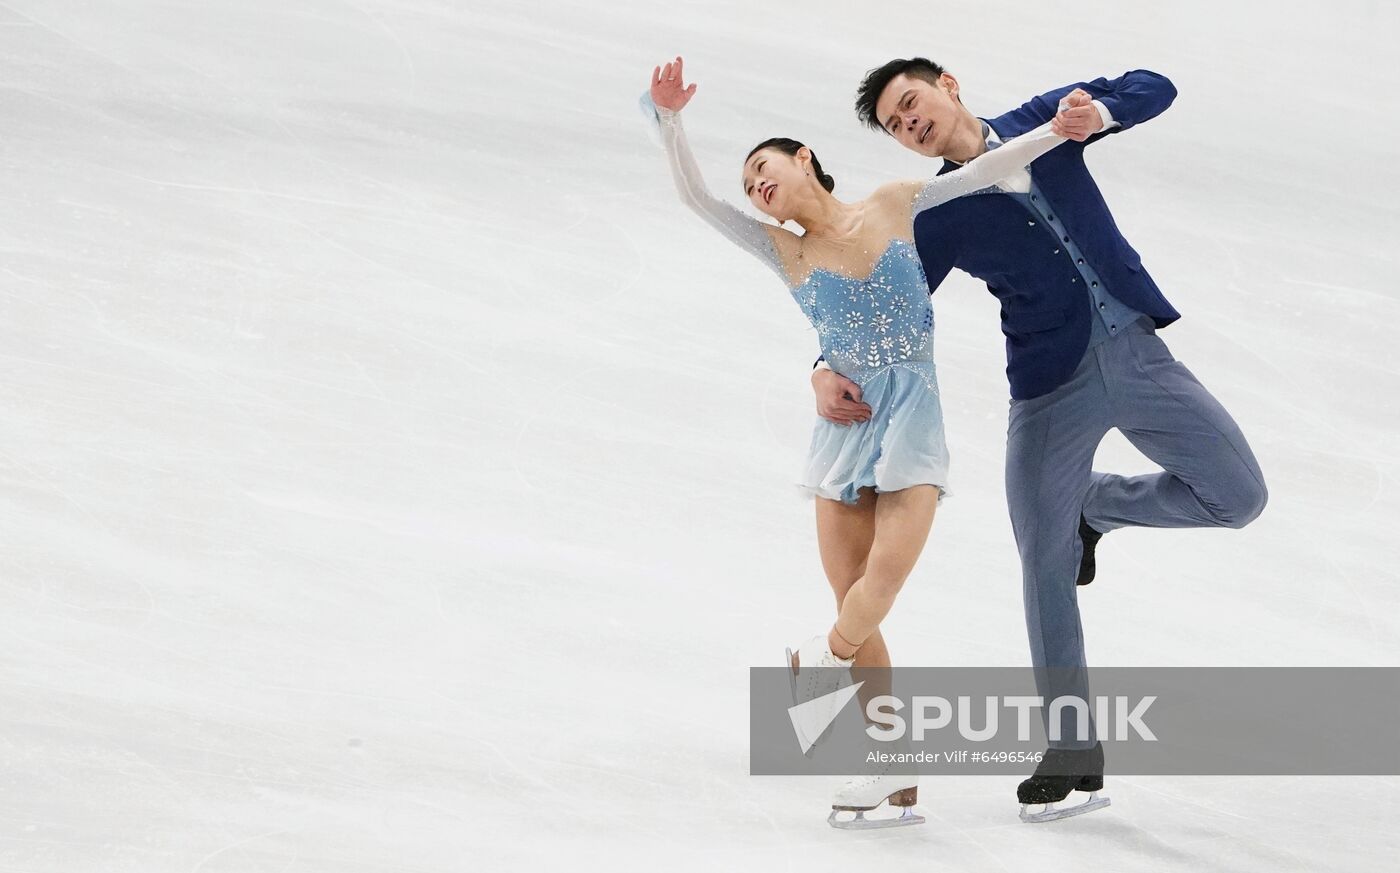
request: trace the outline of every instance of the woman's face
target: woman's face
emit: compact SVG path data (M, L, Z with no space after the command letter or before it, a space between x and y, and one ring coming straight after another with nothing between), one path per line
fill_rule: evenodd
M746 196L762 212L780 221L792 220L799 194L815 182L809 174L810 152L806 147L801 148L794 157L778 149L769 147L758 151L747 160L743 169L742 182Z

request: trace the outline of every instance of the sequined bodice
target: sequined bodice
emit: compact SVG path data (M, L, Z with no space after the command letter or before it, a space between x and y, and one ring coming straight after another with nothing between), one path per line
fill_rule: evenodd
M834 370L861 384L887 367L899 364L933 361L933 314L926 279L912 240L893 239L867 278L858 279L818 268L801 284L790 291L817 331L824 356Z

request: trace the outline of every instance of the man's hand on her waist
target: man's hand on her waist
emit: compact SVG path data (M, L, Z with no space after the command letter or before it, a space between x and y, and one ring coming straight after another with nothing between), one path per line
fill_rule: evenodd
M872 414L871 407L861 401L861 390L859 385L829 369L820 368L813 371L811 380L816 399L817 412L823 418L844 426L869 420Z

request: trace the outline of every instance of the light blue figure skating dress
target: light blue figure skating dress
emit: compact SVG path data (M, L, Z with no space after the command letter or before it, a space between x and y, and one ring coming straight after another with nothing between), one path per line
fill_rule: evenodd
M873 487L878 492L898 491L921 483L939 486L940 498L947 493L949 462L933 354L934 318L924 272L912 241L893 239L867 278L857 279L817 267L803 283L790 291L817 331L823 355L832 369L861 386L861 399L871 407L871 419L845 427L818 416L799 484L817 496L855 504L860 487Z
M947 491L949 464L934 358L934 318L926 278L912 239L892 237L867 277L856 277L834 269L814 268L795 286L773 242L774 229L709 194L684 134L679 114L656 106L643 94L643 111L654 121L682 200L708 223L769 266L780 277L817 332L822 353L832 369L861 386L862 399L873 411L870 420L845 427L817 417L799 483L807 493L854 504L862 487L885 493L923 484L938 486L941 498ZM911 214L992 185L1063 141L1046 125L1015 139L956 170L928 180L911 200Z

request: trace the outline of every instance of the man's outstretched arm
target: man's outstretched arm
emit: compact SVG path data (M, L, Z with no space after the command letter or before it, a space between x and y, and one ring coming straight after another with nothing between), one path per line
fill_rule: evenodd
M993 127L1004 136L1016 136L1051 120L1060 114L1060 102L1077 90L1084 92L1092 102L1101 105L1104 123L1100 129L1087 137L1087 141L1094 141L1109 133L1125 130L1140 122L1151 119L1167 109L1178 94L1175 86L1164 76L1148 70L1132 70L1112 80L1103 78L1064 86L1035 97L1020 107L992 120ZM1082 113L1089 108L1083 100L1073 99L1070 104L1080 104L1071 108L1071 118L1077 109Z

